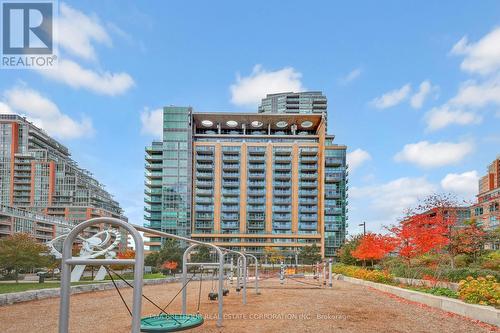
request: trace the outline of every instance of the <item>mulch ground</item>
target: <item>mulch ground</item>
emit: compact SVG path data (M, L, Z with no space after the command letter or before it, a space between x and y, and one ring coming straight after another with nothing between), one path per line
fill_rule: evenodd
M203 325L191 332L316 332L440 332L500 332L498 328L412 302L369 288L342 281L334 281L334 288L318 288L315 281L311 279L287 280L283 286L275 278L261 281L261 294L257 295L249 282L247 305L242 305L241 294L236 292L233 285L228 296L224 298L224 320L222 328L216 327L217 303L207 299L213 283L203 282L200 312L206 319ZM130 328L130 318L116 291L103 291L99 292L72 295L71 302L70 332L94 332L105 333L128 332ZM4 333L57 332L59 299L55 298L0 307L0 332ZM144 294L162 306L166 305L182 286L178 283L144 287ZM193 282L188 287L188 312L196 313L199 283ZM143 315L157 314L153 305L144 300L143 305ZM181 301L180 296L169 306L168 311L174 313L180 313ZM131 289L122 289L126 300L131 300Z

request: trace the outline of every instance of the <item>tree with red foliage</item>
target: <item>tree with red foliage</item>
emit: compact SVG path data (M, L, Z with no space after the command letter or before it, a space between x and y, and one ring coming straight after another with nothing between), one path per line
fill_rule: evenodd
M134 259L135 257L135 251L130 249L125 249L125 250L118 252L116 256L117 259ZM114 270L118 270L122 271L127 269L131 269L135 266L131 265L111 265L110 268Z
M408 211L406 216L399 224L389 229L394 235L398 242L398 251L400 256L406 260L409 267L412 259L429 252L446 250L451 251L449 246L450 242L452 228L455 224L457 220L457 213L454 208L458 206L455 200L450 195L432 195L426 199L416 207Z
M451 244L450 248L453 256L460 254L469 254L475 257L481 250L483 246L486 241L487 234L482 227L478 225L475 221L471 221L466 223L465 227L453 230L451 236Z
M371 260L373 266L373 260L379 260L383 258L390 252L394 249L396 245L393 237L387 235L383 235L368 233L361 238L358 245L355 250L351 252L352 256L359 260L363 260L364 263L367 260Z
M173 269L174 270L177 269L178 265L179 264L175 261L167 261L163 263L161 267L164 269L169 270L170 275L171 274Z

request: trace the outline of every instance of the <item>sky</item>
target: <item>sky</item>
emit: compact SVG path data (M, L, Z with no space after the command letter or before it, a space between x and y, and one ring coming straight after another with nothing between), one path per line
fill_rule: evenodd
M486 167L500 152L500 1L275 1L150 1L77 1L59 2L58 31L59 67L51 70L0 70L0 113L22 113L68 147L79 165L91 171L119 201L131 222L143 223L144 189L144 147L161 135L161 107L169 105L192 106L196 111L255 112L259 101L265 94L285 91L320 90L328 97L328 132L335 135L335 142L348 145L349 177L349 234L362 232L358 224L365 220L368 231L379 232L403 215L403 211L432 193L451 192L460 200L474 201L478 178L486 172Z

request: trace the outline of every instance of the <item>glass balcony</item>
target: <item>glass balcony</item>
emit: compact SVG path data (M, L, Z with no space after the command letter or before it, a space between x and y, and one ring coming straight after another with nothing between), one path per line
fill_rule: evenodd
M211 222L205 222L195 221L195 228L198 229L212 229L213 227L213 223Z
M226 229L230 229L239 228L239 223L237 222L222 222L221 224L221 228Z
M235 163L236 164L228 164L224 163L222 167L223 170L226 171L238 170L240 169L240 165Z
M196 177L202 179L209 179L213 178L213 176L212 172L196 172Z
M263 214L247 214L247 220L258 221L264 221L265 219L265 215Z
M234 188L235 187L239 187L239 181L231 181L223 180L222 182L222 186L225 187L230 187Z
M213 187L214 185L215 184L211 181L209 181L197 179L196 182L196 186L199 187Z
M300 187L303 188L317 188L318 184L316 181L312 181L311 183L311 181L307 182L305 181L303 181L299 183Z
M255 162L259 162L264 163L266 160L265 156L259 155L250 155L248 158L249 163Z
M196 195L205 196L212 196L214 192L212 190L202 189L196 189Z
M315 223L299 223L299 234L301 230L302 231L316 231L317 229L317 224Z
M214 210L213 205L196 205L195 207L195 211L198 212L213 212Z
M239 172L223 172L222 175L223 178L234 179L238 179L239 177Z
M249 181L248 184L249 187L263 187L265 186L265 182L263 181Z
M249 178L258 179L264 179L265 177L265 173L263 172L249 172L248 175Z
M285 223L273 222L273 226L272 224L273 229L282 230L290 230L291 228L291 223Z
M265 190L264 189L260 190L254 190L250 189L247 191L247 195L252 196L265 196L266 194Z
M240 192L239 190L235 190L223 189L222 192L223 195L226 196L239 196Z
M204 197L196 196L195 201L195 202L200 203L213 203L213 198L209 197Z
M265 164L257 164L252 163L248 164L248 170L253 171L264 171L265 169Z
M287 180L291 179L291 173L289 172L274 172L273 177L275 178L273 179Z
M239 210L240 210L238 205L233 205L227 206L223 205L221 209L222 212L239 212Z
M213 164L209 163L196 163L196 169L203 170L213 170L214 168Z
M292 166L291 163L285 164L286 163L282 163L278 164L274 164L273 169L277 171L287 171L291 170Z
M307 180L317 179L318 174L316 173L301 173L299 177L300 177L301 180L304 180L309 179Z
M318 219L318 215L316 214L309 214L307 215L301 215L299 216L299 220L302 221L316 222Z
M318 160L317 156L302 156L300 159L300 163L316 163Z
M250 204L261 204L261 205L265 204L265 200L263 199L253 197L249 197L247 200L247 203Z
M325 160L325 165L328 166L339 166L343 164L343 160L341 158L335 157L326 157Z
M249 205L247 207L247 211L250 212L264 212L265 210L265 206Z
M251 222L247 223L247 228L250 229L264 229L265 227L265 223L263 222Z
M291 195L291 190L279 190L275 189L273 192L274 195L277 196L287 196Z
M200 220L213 220L214 216L213 214L209 213L196 213L195 215L195 219Z
M299 196L317 196L318 192L317 190L299 190Z

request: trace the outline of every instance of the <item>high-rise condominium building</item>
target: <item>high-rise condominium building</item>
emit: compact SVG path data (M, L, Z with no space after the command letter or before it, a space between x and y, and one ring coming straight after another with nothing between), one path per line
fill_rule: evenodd
M269 112L274 113L324 113L326 116L327 108L327 99L320 91L312 91L310 92L303 92L295 93L289 92L285 93L269 94L263 99L258 109L258 113L265 113Z
M489 229L497 228L499 226L500 218L500 155L487 167L487 174L480 178L479 183L479 194L477 195L478 201L476 204L471 207L472 216L475 220Z
M157 142L146 148L146 219L152 228L189 236L196 239L261 255L267 246L292 254L305 245L318 244L324 256L334 256L346 237L347 195L346 146L334 144L334 136L326 134L326 113L284 113L279 112L243 113L214 113L194 112L188 107L164 107L163 141ZM160 249L162 239L150 235L150 250Z
M92 217L107 216L115 217L124 219L120 206L96 179L87 171L79 167L70 157L69 149L49 136L42 130L18 115L2 114L0 118L0 204L7 206L23 209L61 218L75 224Z

